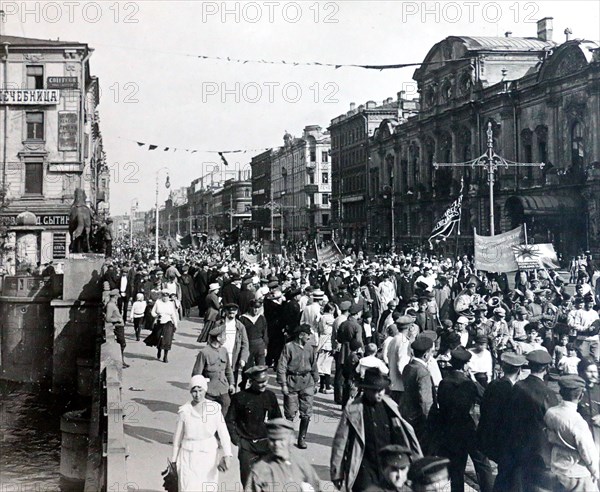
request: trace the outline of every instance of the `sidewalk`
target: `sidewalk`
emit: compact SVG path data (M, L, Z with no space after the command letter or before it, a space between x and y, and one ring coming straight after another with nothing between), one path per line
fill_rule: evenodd
M201 325L197 318L181 322L176 334L168 365L156 359L156 349L148 347L142 342L135 341L132 325L126 327L127 345L125 356L130 368L124 370L123 397L125 404L125 429L129 454L127 468L128 485L135 490L163 492L161 471L165 470L172 453L172 438L176 425L178 408L190 399L188 386L199 345L196 341ZM322 480L329 481L329 463L332 439L336 429L340 414L339 406L333 403L333 395L317 395L315 399L315 413L307 436L308 450L300 451L311 462ZM234 457L231 470L221 475L219 492L241 491L238 460ZM274 386L274 374L270 375L270 387L280 398L280 390ZM323 484L324 490L335 491L333 484ZM143 331L142 338L150 332ZM234 456L238 452L234 446Z

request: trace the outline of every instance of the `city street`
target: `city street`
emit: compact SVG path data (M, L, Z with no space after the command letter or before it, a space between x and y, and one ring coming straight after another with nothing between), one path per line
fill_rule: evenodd
M196 341L202 323L193 318L180 323L167 364L156 359L156 349L147 347L142 341L136 343L131 325L126 327L127 335L126 361L132 366L124 371L123 396L125 403L125 428L129 453L127 468L129 485L135 490L152 491L163 491L161 473L166 467L172 452L172 439L176 424L178 407L189 399L188 383L199 345ZM315 399L315 412L308 436L308 449L300 452L312 463L322 480L329 481L329 463L331 442L340 415L339 406L333 404L333 395L318 395ZM220 476L221 483L218 490L222 492L242 490L237 459L233 459L233 468ZM322 484L325 491L335 491L330 481ZM280 397L280 393L275 387L273 374L270 386ZM147 336L148 331L144 331L142 336Z

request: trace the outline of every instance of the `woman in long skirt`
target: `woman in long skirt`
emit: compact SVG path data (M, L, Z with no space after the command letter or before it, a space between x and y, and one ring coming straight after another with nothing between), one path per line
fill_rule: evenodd
M217 282L209 284L209 292L206 298L206 308L203 328L197 340L198 342L203 343L208 342L208 334L215 325L217 320L218 320L221 308L221 300L218 295L220 286Z
M320 378L320 393L329 394L334 392L331 386L331 374L333 361L332 340L333 324L335 320L335 312L336 308L334 304L330 302L324 306L322 315L318 323L318 328L319 342L317 348L317 365Z
M208 380L199 374L191 378L190 389L192 400L179 408L178 413L179 418L173 441L173 448L172 461L177 464L179 483L179 492L193 492L202 491L219 483L219 471L225 471L229 468L232 455L231 440L218 403L205 398L208 387Z
M178 320L178 315L175 306L169 297L169 291L165 289L161 293L161 298L156 301L152 309L152 316L157 319L152 332L144 341L148 346L156 346L158 350L156 358L160 359L163 352L164 352L163 362L168 363L168 353L171 349L173 334L177 326Z

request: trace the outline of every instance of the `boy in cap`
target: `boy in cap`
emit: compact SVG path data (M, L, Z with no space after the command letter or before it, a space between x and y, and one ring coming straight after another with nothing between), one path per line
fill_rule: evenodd
M549 408L544 417L544 422L546 426L546 434L552 448L550 466L552 472L555 476L558 486L554 490L582 492L598 491L598 483L600 479L599 456L592 434L586 422L577 410L577 406L582 396L586 383L582 378L574 375L567 375L559 378L560 394L563 400L559 405Z
M293 424L284 418L278 418L267 421L266 426L269 449L269 453L253 465L250 475L247 480L245 487L245 492L279 492L287 490L320 491L320 479L312 466L300 456L293 453L292 444L294 431Z
M265 418L274 419L282 416L276 396L272 391L267 389L268 378L266 365L257 365L245 370L244 375L251 380L250 387L232 396L231 403L225 419L233 443L239 447L238 457L240 462L240 473L242 485L245 485L253 464L263 457L267 455L269 451Z
M506 428L508 442L506 452L510 455L512 468L509 472L515 478L517 488L527 490L536 490L536 486L545 486L552 489L551 478L545 464L544 458L547 439L544 432L545 424L543 418L548 409L558 404L558 400L554 391L545 382L544 378L553 359L545 349L531 351L526 356L530 371L530 376L514 384L509 405L511 410Z
M401 445L389 445L382 448L379 452L380 463L383 469L382 476L378 484L374 484L367 488L365 492L403 492L408 490L405 486L411 461L411 450Z
M300 423L297 446L301 449L307 449L305 441L312 412L315 387L319 382L319 377L314 348L308 342L311 335L311 329L309 325L299 325L292 333L293 340L286 343L280 355L277 367L277 381L281 386L284 397L284 414L287 419L293 422L297 414L300 413Z
M501 366L503 373L502 377L491 382L486 389L480 407L480 419L477 429L477 440L479 449L490 459L498 463L498 473L495 481L494 490L503 491L513 490L510 462L510 457L507 451L508 444L506 431L511 410L509 404L514 384L519 380L522 368L527 362L526 357L510 352L504 352L501 357Z
M429 492L448 491L450 485L448 465L450 463L448 459L432 456L422 458L413 463L410 467L407 477L410 482L412 492Z
M451 351L451 358L450 363L452 368L439 385L437 398L439 410L440 422L451 423L444 429L437 429L440 434L440 455L450 459L449 472L452 484L452 491L464 491L464 475L468 456L470 456L476 471L479 487L482 492L491 492L493 487L493 477L490 463L477 446L476 437L476 426L471 414L474 405L480 402L484 392L482 386L470 379L465 370L466 365L472 357L471 353L461 346Z

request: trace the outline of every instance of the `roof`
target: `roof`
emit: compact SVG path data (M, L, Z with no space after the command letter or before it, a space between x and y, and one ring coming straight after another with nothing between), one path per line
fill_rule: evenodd
M85 43L77 42L54 40L48 40L4 35L0 37L0 43L10 43L11 46L38 47L67 47L75 45L87 46Z
M556 46L556 43L549 41L544 41L537 38L507 37L482 37L460 36L453 36L454 39L461 40L469 51L477 51L481 50L488 51L542 51L552 47Z

